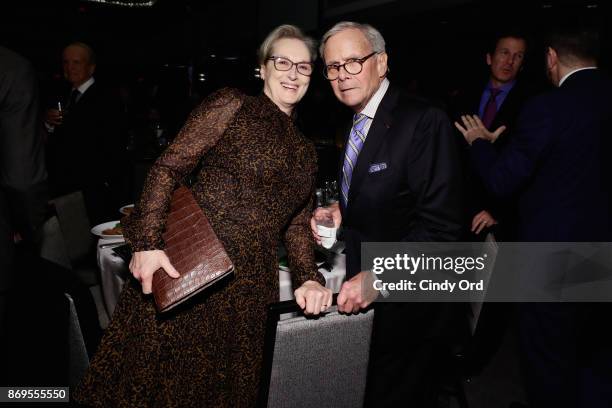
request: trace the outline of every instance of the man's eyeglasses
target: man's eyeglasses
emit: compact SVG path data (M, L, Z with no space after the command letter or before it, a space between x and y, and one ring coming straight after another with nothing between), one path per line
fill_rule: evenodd
M292 69L294 65L297 67L297 72L303 75L308 76L312 76L313 68L314 64L309 62L294 62L284 57L276 56L272 56L266 59L273 60L275 69L279 71L288 71Z
M372 52L372 53L362 58L351 59L347 60L344 64L332 64L325 66L324 71L324 75L326 79L332 81L338 78L340 72L340 68L344 68L347 73L352 75L356 75L360 73L363 69L363 65L369 58L378 53L379 52Z

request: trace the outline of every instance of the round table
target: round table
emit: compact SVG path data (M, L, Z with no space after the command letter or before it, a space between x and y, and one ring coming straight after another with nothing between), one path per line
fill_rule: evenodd
M123 238L117 239L101 239L98 241L97 254L97 259L101 274L101 283L104 301L109 317L112 316L121 291L124 284L130 273L127 265L112 249L116 244L119 245L123 243ZM340 253L342 249L342 245L336 245L333 250L330 262L332 267L330 272L322 268L319 270L326 279L326 287L330 288L335 294L339 291L345 276L345 255ZM279 273L279 298L281 301L294 299L290 272L284 268Z

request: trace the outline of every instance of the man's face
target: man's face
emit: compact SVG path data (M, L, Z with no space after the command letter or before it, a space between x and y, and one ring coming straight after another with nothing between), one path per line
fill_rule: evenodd
M90 62L87 50L79 46L74 45L66 48L63 53L63 70L65 79L72 84L72 86L76 88L88 80L93 74L96 66Z
M526 43L523 39L510 37L506 37L500 39L497 43L496 48L493 54L487 53L487 63L490 67L490 76L494 86L498 87L515 80L522 66L526 49Z
M338 78L330 82L333 90L338 100L356 112L360 112L367 104L370 99L378 89L387 70L387 56L385 52L368 58L363 64L361 73L353 75L348 73L344 68L340 68ZM327 40L324 50L324 61L326 65L345 63L348 59L360 59L372 53L372 47L362 32L357 29L347 29L334 35Z

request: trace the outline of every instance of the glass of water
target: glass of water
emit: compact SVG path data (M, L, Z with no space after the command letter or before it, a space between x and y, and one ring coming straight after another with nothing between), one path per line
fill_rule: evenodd
M338 185L337 181L333 180L331 181L326 181L324 184L325 201L326 205L330 205L338 202L339 198L339 194Z

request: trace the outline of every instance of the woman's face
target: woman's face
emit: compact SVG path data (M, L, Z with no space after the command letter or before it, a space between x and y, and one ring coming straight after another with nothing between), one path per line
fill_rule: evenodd
M275 61L271 60L267 60L260 68L260 72L264 82L264 92L281 110L287 114L291 114L294 107L303 97L308 87L311 78L299 72L295 63L307 63L311 62L310 54L307 47L301 40L289 38L278 39L273 45L271 56L284 58L294 63L288 71L281 71L275 68ZM286 66L290 65L286 60L281 63ZM282 66L278 62L277 65Z

